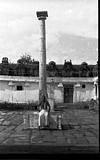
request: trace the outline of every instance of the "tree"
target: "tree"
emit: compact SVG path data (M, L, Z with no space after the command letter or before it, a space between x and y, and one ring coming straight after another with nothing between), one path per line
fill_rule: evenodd
M32 61L31 56L25 53L25 55L21 56L21 58L17 60L17 63L20 64L32 64Z

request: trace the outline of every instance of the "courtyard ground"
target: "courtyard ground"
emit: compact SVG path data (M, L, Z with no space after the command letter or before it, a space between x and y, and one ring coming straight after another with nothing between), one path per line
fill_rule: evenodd
M23 119L23 114L28 111L7 111L1 110L0 113L0 154L3 153L55 153L98 153L99 151L99 115L98 111L91 110L87 109L72 109L68 108L70 109L63 109L62 116L63 130L49 130L29 129L24 130Z

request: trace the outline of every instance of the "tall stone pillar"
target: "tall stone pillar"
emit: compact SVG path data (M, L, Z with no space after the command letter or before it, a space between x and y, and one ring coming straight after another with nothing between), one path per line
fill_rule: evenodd
M47 16L48 18L48 14L47 11L41 11L37 12L38 21L39 19L40 21L40 48L41 46L40 52L40 56L39 71L39 102L41 102L42 96L45 96L47 99L47 93L46 78L46 37L45 22Z

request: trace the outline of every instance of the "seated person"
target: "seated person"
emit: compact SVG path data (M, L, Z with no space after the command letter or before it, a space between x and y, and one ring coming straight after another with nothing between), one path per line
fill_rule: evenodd
M48 115L50 111L50 106L46 98L45 97L44 95L43 98L40 104L39 103L40 108L39 117L39 128L42 127L42 128L49 125L47 124L49 123L48 120Z

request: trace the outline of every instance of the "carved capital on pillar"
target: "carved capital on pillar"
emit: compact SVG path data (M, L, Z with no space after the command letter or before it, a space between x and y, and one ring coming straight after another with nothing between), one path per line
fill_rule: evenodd
M46 11L40 11L36 12L36 13L39 20L46 20L46 17L48 17L48 12Z

